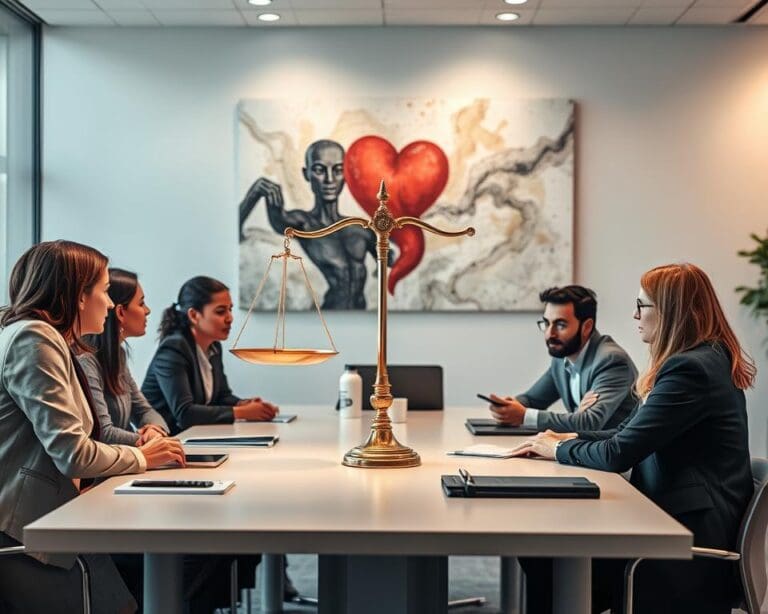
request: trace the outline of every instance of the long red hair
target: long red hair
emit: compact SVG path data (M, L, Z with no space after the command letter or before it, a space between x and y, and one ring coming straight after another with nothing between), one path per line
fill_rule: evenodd
M671 356L692 348L704 342L717 342L729 352L732 362L731 374L734 385L740 389L752 387L756 372L755 364L749 355L744 352L728 322L709 278L703 270L690 263L662 265L646 272L641 278L641 285L655 306L658 318L658 328L655 338L650 345L650 367L637 381L636 390L641 397L646 397L652 388L661 365Z

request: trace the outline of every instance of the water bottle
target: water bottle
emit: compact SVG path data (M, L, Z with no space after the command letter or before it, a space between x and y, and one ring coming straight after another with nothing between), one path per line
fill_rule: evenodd
M339 382L339 403L340 415L341 419L358 418L362 417L362 378L356 369L346 366L344 372L341 376Z

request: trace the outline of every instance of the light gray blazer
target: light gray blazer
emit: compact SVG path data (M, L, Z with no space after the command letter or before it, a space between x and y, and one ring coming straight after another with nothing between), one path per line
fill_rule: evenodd
M544 410L561 399L568 413L548 411L539 411L537 419L537 428L541 430L549 429L560 432L588 431L615 428L628 416L638 403L633 388L637 375L636 367L627 353L609 335L601 335L596 329L591 336L580 369L580 391L582 398L586 392L593 391L599 394L599 399L592 407L584 411L578 411L578 406L570 396L570 375L565 371L565 358L553 358L549 369L528 391L514 397L527 407Z
M23 543L23 527L75 497L78 493L73 478L94 478L145 471L146 460L138 449L126 446L104 444L90 439L93 421L86 399L77 378L70 351L65 340L52 326L38 320L22 320L0 330L0 531ZM32 556L45 563L67 568L74 564L74 555L37 553Z
M138 435L131 427L132 422L136 429L148 424L158 425L168 433L169 428L162 416L152 408L136 384L125 361L120 376L124 390L122 394L115 396L109 393L105 388L103 372L97 357L92 352L78 356L79 362L87 378L101 430L100 438L102 442L129 445L136 445Z

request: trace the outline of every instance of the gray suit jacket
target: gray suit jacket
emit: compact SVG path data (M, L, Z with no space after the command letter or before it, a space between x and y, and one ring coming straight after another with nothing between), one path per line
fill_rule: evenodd
M0 531L23 543L23 527L78 495L78 490L73 480L77 478L92 478L145 471L146 463L140 451L132 447L99 443L90 438L93 421L87 402L76 376L70 351L64 339L52 326L38 320L24 320L12 324L0 330ZM74 555L37 553L32 555L42 562L68 568L74 564Z
M601 335L596 329L592 334L581 364L580 377L580 392L582 396L590 390L599 394L599 399L591 408L580 412L570 393L570 377L565 368L565 358L553 358L549 369L528 391L514 397L527 407L545 410L558 400L562 400L568 413L540 411L537 420L537 428L565 432L596 430L617 427L631 412L638 403L632 388L637 376L637 371L630 357L610 336Z
M95 411L100 423L101 442L129 445L136 445L138 434L133 430L131 423L137 428L150 424L158 425L169 433L169 428L162 416L150 405L138 387L130 372L128 365L124 362L120 376L124 390L122 394L116 396L109 393L105 386L102 369L96 356L91 353L85 353L77 357L87 378L95 407Z

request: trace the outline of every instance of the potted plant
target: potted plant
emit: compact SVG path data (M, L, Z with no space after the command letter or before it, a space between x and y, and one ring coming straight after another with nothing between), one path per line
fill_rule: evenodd
M749 307L755 316L760 318L765 317L768 324L768 234L764 239L753 233L750 235L756 244L753 250L742 250L738 251L738 255L748 259L750 263L755 264L760 268L760 277L756 287L740 286L736 288L737 292L742 294L740 303Z

